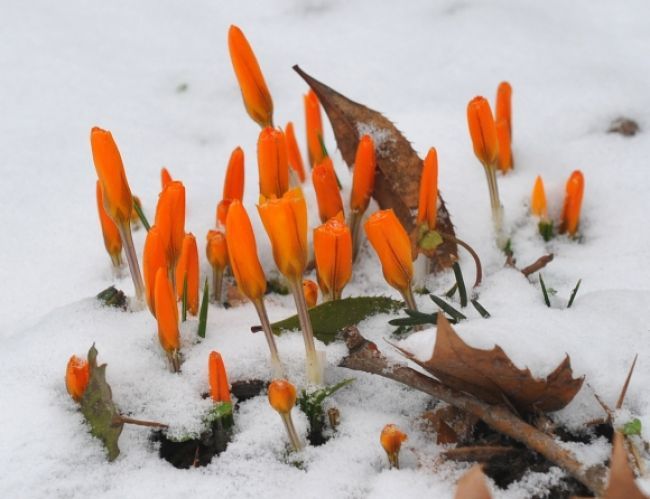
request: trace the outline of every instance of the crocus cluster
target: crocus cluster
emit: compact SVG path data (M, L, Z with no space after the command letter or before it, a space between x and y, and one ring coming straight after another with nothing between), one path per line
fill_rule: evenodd
M579 226L581 208L584 191L584 176L580 170L575 170L570 176L565 185L565 197L559 227L559 233L563 234L565 233L572 237L576 237ZM549 240L553 235L553 231L554 225L548 214L547 203L542 177L537 176L532 193L530 206L531 214L539 219L539 231L545 240Z

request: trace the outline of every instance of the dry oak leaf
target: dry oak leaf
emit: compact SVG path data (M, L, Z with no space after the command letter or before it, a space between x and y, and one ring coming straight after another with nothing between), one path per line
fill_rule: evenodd
M315 92L331 123L339 150L349 167L353 166L359 139L366 134L371 135L375 143L377 167L373 197L382 209L392 208L402 224L411 235L413 242L418 236L415 221L418 206L422 161L412 147L410 143L394 125L380 113L351 100L307 74L297 65L292 68L302 77ZM434 259L437 269L449 268L457 258L457 247L455 243L445 240L437 249ZM439 232L454 236L455 234L449 213L439 191L438 196L437 228Z
M492 497L487 486L483 472L480 465L475 465L459 479L455 497L455 499L492 499Z
M648 496L642 493L635 482L634 475L628 461L627 452L625 448L623 435L619 432L615 432L613 442L609 482L603 499L648 499Z
M534 378L528 369L519 369L508 357L500 346L496 346L490 350L479 349L469 346L459 337L443 314L438 314L436 340L432 357L426 361L420 361L411 353L394 345L402 354L425 369L450 388L469 393L488 403L509 405L524 413L545 412L555 411L563 408L573 399L583 384L584 377L574 379L568 355L546 379Z

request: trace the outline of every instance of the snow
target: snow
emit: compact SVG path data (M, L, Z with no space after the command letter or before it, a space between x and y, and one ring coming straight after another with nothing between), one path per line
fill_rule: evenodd
M328 0L249 2L116 1L100 3L3 1L0 18L1 117L0 122L0 224L5 234L0 250L0 366L0 471L0 496L16 498L73 497L173 497L183 494L240 497L450 497L466 465L432 465L442 448L416 424L430 398L388 380L335 367L346 351L340 342L327 346L327 382L353 377L357 380L332 398L342 415L338 434L325 445L288 458L281 421L262 396L243 402L236 414L235 436L227 451L205 468L178 471L159 457L144 428L126 427L120 439L121 456L107 464L101 444L89 435L78 408L65 391L63 376L67 359L96 344L117 404L126 415L169 423L173 434L195 433L211 403L200 396L207 391L207 360L210 350L221 351L231 380L269 377L267 349L263 337L248 331L257 320L251 305L225 310L210 306L207 340L196 342L194 320L183 326L183 373L169 374L157 340L155 320L146 310L130 313L101 308L92 297L111 284L133 294L128 271L114 277L104 250L95 207L95 177L89 147L89 130L94 124L111 130L122 152L129 181L151 220L159 189L159 170L164 165L187 186L187 226L201 244L214 219L228 157L238 144L246 151L246 204L251 215L263 264L269 275L274 270L269 244L254 206L258 194L254 152L258 128L245 113L227 53L226 35L229 24L240 25L256 51L274 99L278 125L294 120L299 142L304 143L302 97L307 85L289 68L296 63L321 81L390 118L422 155L435 145L440 165L439 185L459 235L480 253L485 273L479 300L493 316L485 321L472 310L456 330L469 344L486 349L499 343L516 364L542 377L569 353L575 373L588 381L573 403L553 417L572 428L603 414L592 393L613 406L635 353L640 357L626 397L625 416L642 420L644 440L650 439L649 346L650 320L650 233L647 229L650 143L650 76L646 61L650 48L647 3L474 0L404 3ZM558 291L551 310L544 305L538 282L503 266L504 257L494 244L484 172L472 152L465 119L466 102L479 93L493 101L498 83L505 79L513 85L515 171L498 181L506 223L520 267L551 251L556 257L542 272L547 285ZM573 169L582 169L586 182L580 244L561 236L545 244L526 211L535 175L543 174L551 216L558 217L566 180ZM397 294L384 283L378 261L366 246L344 295ZM396 423L410 435L402 454L403 470L388 470L378 434L385 423ZM303 339L296 333L278 337L278 347L294 383L304 385ZM546 474L531 473L504 491L493 488L497 497L520 498L558 481L564 474L557 468ZM359 329L396 362L400 356L383 341L392 332L385 315L362 322ZM424 359L434 346L435 329L427 329L399 343ZM609 123L622 115L636 120L642 131L632 138L606 133ZM348 198L351 180L327 125L325 139ZM272 321L293 314L292 297L270 296L267 303ZM608 445L601 441L575 451L592 463L608 456ZM454 280L450 272L427 281L431 290L442 293ZM312 227L319 222L312 188L305 185ZM464 254L461 261L467 282L473 279L473 261ZM579 278L583 282L572 309L563 308ZM307 421L296 408L293 416L303 436ZM435 310L428 297L417 297L421 310ZM133 235L140 253L145 235L142 229ZM203 276L209 270L201 252Z

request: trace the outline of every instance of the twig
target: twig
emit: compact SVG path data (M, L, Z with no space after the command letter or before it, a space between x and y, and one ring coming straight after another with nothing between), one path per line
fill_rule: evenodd
M498 446L485 446L472 446L449 449L441 454L444 459L463 462L486 462L496 457L510 456L522 453L522 449L512 447Z
M554 256L551 252L551 254L544 255L531 264L521 270L522 274L527 277L537 271L545 267L549 263L553 260Z
M601 496L604 491L604 482L605 468L600 465L588 467L579 461L572 452L559 446L555 440L519 418L504 406L488 404L473 396L452 389L434 379L403 365L391 365L380 352L375 344L363 338L357 329L353 327L345 331L344 335L350 354L341 361L340 366L379 375L402 383L450 404L479 418L495 430L522 443L564 469L593 492Z
M626 394L636 363L637 362L638 354L636 354L625 381L623 386L619 397L615 407L616 409L620 409L622 407Z
M456 244L461 246L467 250L473 258L475 262L476 268L476 275L475 282L473 288L477 287L481 284L482 278L482 267L480 259L478 255L474 249L467 243L450 234L439 232L440 236L445 240Z
M169 426L166 424L150 421L141 420L135 419L121 415L116 418L116 422L127 424L131 424L135 425L151 427L156 428L167 429Z

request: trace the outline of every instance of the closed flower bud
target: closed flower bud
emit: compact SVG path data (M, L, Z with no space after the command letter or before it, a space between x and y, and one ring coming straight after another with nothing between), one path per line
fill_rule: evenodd
M177 298L182 300L185 278L187 281L187 311L192 315L198 314L199 300L199 270L198 251L195 238L192 233L187 233L183 241L182 248L178 263L176 267L176 274L175 278Z
M118 225L130 222L132 209L132 196L125 173L120 153L110 132L94 127L91 132L91 142L94 165L102 188L104 208L109 217Z
M380 438L380 442L388 456L389 462L391 466L399 469L399 453L403 442L408 438L406 434L401 431L395 424L388 424L382 430Z
M292 122L288 122L285 128L285 134L289 166L294 170L300 182L304 182L306 177L302 158L298 144L295 135L293 124Z
M323 136L323 132L321 114L319 101L314 91L310 89L308 93L304 95L305 121L308 150L310 164L312 168L326 157L322 144Z
M320 219L324 223L331 218L343 212L343 204L336 177L332 161L329 157L326 157L312 169L312 179L318 203Z
M245 107L251 118L262 127L273 126L273 102L257 60L243 32L237 26L231 25L228 34L228 43L231 60L240 88Z
M278 379L271 382L268 389L268 397L270 405L280 414L289 414L296 403L296 387L286 379Z
M178 260L182 247L183 240L185 236L185 189L181 181L172 181L164 188L159 197L155 218L155 224L159 229L167 255L168 265L173 268Z
M226 224L226 236L230 265L240 291L251 300L261 299L266 290L266 279L258 258L256 242L251 223L247 213L241 202L234 200L229 209Z
M482 97L476 97L468 103L467 114L468 124L475 154L480 161L486 166L490 167L494 165L497 158L498 148L497 135L495 123L488 101Z
M352 240L350 231L347 225L340 218L332 218L324 224L314 230L314 249L318 280L324 299L340 299L342 290L349 280L352 273Z
M67 391L76 402L80 402L87 387L89 382L90 372L89 365L87 361L73 355L69 360L66 369L66 374L65 379Z
M565 232L572 236L576 234L579 226L581 207L584 190L584 176L580 170L576 170L571 175L566 184L566 191L562 217L562 223L560 232Z
M147 304L151 312L155 317L155 281L158 270L162 268L167 272L168 265L165 245L159 229L155 224L147 233L145 241L143 257L143 266L145 290Z
M305 296L305 300L308 308L312 308L317 305L318 295L318 286L315 281L309 280L303 280L303 291Z
M155 282L155 309L158 328L159 341L163 349L169 354L179 349L180 345L180 341L178 323L178 314L177 301L170 281L167 276L167 269L159 268L156 275Z
M537 176L532 193L531 198L531 213L541 219L548 219L547 208L547 203L543 181L541 176Z
M215 230L210 230L207 235L206 255L209 263L214 268L223 270L228 263L228 251L226 238L223 232Z
M272 245L274 259L278 268L282 274L291 279L301 277L307 263L308 252L307 241L307 214L305 201L299 187L286 192L281 198L264 199L262 196L258 209L261 218ZM227 233L230 242L230 233Z
M496 129L498 146L497 165L500 171L505 174L512 169L513 165L510 136L507 122L504 120L500 120L495 123Z
M105 211L102 194L101 183L97 180L96 187L97 206L105 247L110 256L114 266L118 267L121 263L121 259L122 243L119 231L115 224Z
M222 200L219 204L217 210L217 218L218 222L221 226L225 226L228 208L231 202L235 199L241 201L243 200L245 174L244 165L244 151L238 146L231 154L227 168L224 183Z
M419 199L417 221L418 225L425 224L429 230L435 230L436 226L437 218L438 190L438 168L437 153L435 148L430 148L429 152L424 160L420 183Z
M361 137L358 145L355 158L350 205L351 210L362 213L366 210L373 192L374 186L376 163L374 144L372 137L367 134Z
M289 179L287 149L284 134L282 131L267 127L262 130L259 135L257 147L259 175L260 194L268 198L275 197L280 197L288 190L289 184Z
M512 120L511 101L512 89L509 83L504 81L499 84L497 91L495 111L495 121L497 122L504 120L507 124L508 136L512 138Z
M212 351L209 356L209 381L211 398L216 402L231 402L230 389L226 372L222 357L218 352Z
M165 187L173 180L167 168L163 167L161 170L160 174L161 180L161 188L163 191Z

